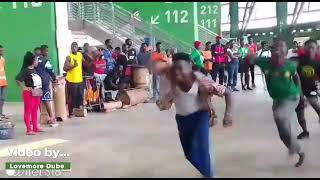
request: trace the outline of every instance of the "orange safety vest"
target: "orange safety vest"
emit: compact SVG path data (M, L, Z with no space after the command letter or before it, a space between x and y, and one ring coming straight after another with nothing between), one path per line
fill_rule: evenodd
M211 71L213 68L213 57L211 51L207 50L209 51L202 51L204 58L205 62L204 63L204 69L208 71Z
M153 53L152 51L151 59L154 61L158 61L167 62L168 60L167 56L165 52L161 52L159 53L155 51Z
M2 57L0 57L0 87L3 87L8 85L6 77L5 68L5 59Z

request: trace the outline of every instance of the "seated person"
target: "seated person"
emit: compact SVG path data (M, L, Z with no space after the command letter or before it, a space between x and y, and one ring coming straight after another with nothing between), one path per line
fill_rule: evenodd
M126 89L130 88L130 79L124 75L123 71L123 67L124 66L120 65L116 67L114 73L111 74L106 77L104 82L105 84L105 89L108 90L115 90L113 91L119 90ZM111 93L106 93L106 101L113 101L112 96L111 98Z
M105 92L104 83L103 83L106 77L105 70L106 72L106 62L103 58L102 60L102 55L98 50L97 48L94 48L92 52L93 62L94 75L96 82L97 86L101 89L101 98L104 99L105 99Z

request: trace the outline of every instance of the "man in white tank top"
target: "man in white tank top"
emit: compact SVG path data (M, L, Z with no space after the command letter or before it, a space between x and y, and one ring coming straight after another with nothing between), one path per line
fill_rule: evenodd
M162 72L166 72L165 76L169 82L168 89L164 92L160 90L160 100L157 104L162 111L170 108L172 103L174 103L176 108L176 119L180 140L186 157L191 164L205 177L214 177L214 167L212 163L212 158L210 148L212 144L209 133L209 109L207 101L208 97L215 95L221 97L226 96L226 109L223 121L224 128L232 125L232 108L231 91L223 86L216 83L212 80L205 79L203 74L193 72L191 59L189 54L183 53L178 53L173 56L173 67L161 67L161 65L157 66L158 70L162 68Z

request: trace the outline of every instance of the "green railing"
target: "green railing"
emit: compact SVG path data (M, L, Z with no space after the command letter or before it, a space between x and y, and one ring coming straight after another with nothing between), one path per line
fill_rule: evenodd
M218 35L219 34L215 33L208 29L200 25L198 25L198 29L199 39L202 43L205 43L209 41L213 43L215 43L215 40ZM221 41L222 44L226 44L228 42L232 39L236 40L236 38L222 38Z
M176 38L166 31L148 22L142 20L134 16L133 14L117 5L111 2L68 2L69 18L72 19L80 19L88 21L97 25L112 33L114 37L129 38L133 40L135 44L139 44L143 42L145 37L150 37L153 43L152 45L153 47L155 42L161 41L163 48L173 48L177 50L177 51L190 52L193 46Z

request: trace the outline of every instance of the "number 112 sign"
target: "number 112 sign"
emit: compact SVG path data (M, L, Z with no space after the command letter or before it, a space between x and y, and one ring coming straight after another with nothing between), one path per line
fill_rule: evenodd
M150 22L150 24L157 26L183 41L189 43L193 43L195 39L195 20L197 20L199 24L216 33L220 34L220 2L196 2L198 3L190 2L131 2L129 3L119 2L115 4L117 4L129 11L133 13L138 14L144 20ZM194 7L196 3L197 8Z

